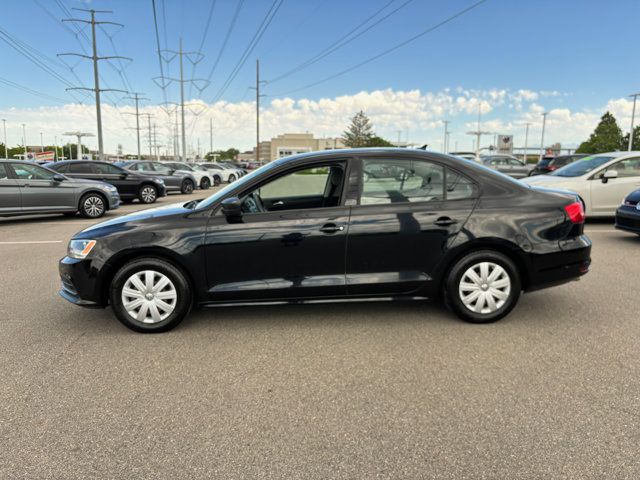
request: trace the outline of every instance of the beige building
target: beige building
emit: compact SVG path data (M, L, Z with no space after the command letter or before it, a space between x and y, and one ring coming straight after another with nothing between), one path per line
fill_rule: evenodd
M270 156L269 160L273 160L291 155L313 151L337 149L346 148L341 138L314 138L313 134L309 133L286 133L271 139L270 146Z

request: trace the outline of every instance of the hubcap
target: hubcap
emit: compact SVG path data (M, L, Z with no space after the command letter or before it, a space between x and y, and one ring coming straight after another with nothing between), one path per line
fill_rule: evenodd
M87 214L92 217L96 217L101 215L104 211L104 203L100 197L96 196L91 196L85 200L84 204L84 208Z
M129 316L138 322L150 324L157 323L166 319L175 310L177 303L177 292L175 286L168 277L159 272L151 270L144 270L130 276L125 283L121 295L122 303Z
M156 194L154 189L150 187L144 187L141 193L142 198L145 203L150 203L154 201L156 197Z
M487 314L495 312L504 305L509 296L511 287L511 280L508 274L504 268L497 264L492 262L482 262L472 266L465 271L460 281L459 288L459 296L466 308L476 313Z

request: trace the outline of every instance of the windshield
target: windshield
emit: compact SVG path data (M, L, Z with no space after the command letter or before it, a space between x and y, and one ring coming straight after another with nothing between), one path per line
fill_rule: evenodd
M252 179L275 168L282 163L279 161L273 161L253 171L235 182L229 184L204 200L197 205L197 210L207 208L223 198L231 191L252 181Z
M192 166L193 169L199 171L205 171L206 173L207 169L204 166L195 164L195 165Z
M173 165L175 165L176 169L183 170L192 171L194 170L193 167L187 164L181 163L177 163Z
M566 166L561 168L550 174L551 175L565 177L578 177L586 174L603 165L614 158L610 156L589 156L578 160Z

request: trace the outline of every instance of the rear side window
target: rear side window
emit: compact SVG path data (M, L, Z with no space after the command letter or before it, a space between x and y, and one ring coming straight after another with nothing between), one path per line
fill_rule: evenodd
M452 170L447 168L446 171L446 200L458 200L475 198L477 195L477 189L474 183L467 177Z
M94 168L98 174L120 174L121 170L117 167L109 164L99 163L97 163L93 165Z
M69 164L63 164L61 165L53 165L51 168L61 173L68 173L69 169Z
M428 161L418 160L362 159L362 191L360 201L361 205L374 204L440 201L444 200L444 167Z
M4 164L0 164L0 180L3 180L8 178L8 175Z
M68 173L75 174L93 174L94 172L91 165L87 163L75 163L73 164L69 164L68 167Z

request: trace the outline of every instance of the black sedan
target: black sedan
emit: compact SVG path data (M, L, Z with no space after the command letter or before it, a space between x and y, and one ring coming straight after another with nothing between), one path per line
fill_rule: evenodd
M622 205L616 210L615 227L618 229L638 234L640 235L640 189L639 189L632 192L624 199Z
M584 214L580 200L572 193L530 187L481 165L445 155L406 149L358 149L308 153L274 161L201 201L176 204L126 215L85 229L71 239L67 255L59 263L63 297L77 305L105 307L110 303L117 318L129 328L143 332L163 332L176 326L192 308L231 304L344 300L445 298L450 308L464 320L477 323L496 321L514 309L522 291L529 291L573 280L589 270L591 242L583 233ZM405 171L397 177L363 179L363 172L388 167Z
M165 183L161 178L153 176L139 174L109 163L99 161L72 160L48 163L47 167L69 177L82 179L103 181L112 185L117 188L123 202L131 202L135 199L147 204L154 203L158 198L166 195Z
M198 184L194 176L187 172L174 170L159 162L151 161L123 161L116 162L116 166L123 168L129 171L145 175L153 176L163 180L167 193L174 193L191 194Z
M587 154L569 154L571 155L548 156L542 157L535 167L530 173L530 176L550 173L556 170L587 156Z

